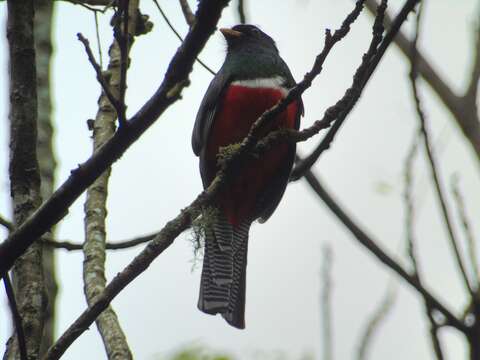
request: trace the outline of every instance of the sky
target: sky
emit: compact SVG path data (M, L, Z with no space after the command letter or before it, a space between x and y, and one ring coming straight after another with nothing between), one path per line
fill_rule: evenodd
M391 284L396 288L396 302L373 344L369 359L433 359L422 303L417 294L383 266L349 234L302 180L290 185L278 209L266 224L253 224L250 234L247 280L246 330L241 331L227 326L221 317L207 316L196 309L201 265L194 262L191 231L183 233L150 267L112 302L136 359L156 360L184 346L201 345L235 355L237 359L298 358L308 354L320 360L322 352L321 300L323 248L332 248L331 288L335 359L354 359L365 323ZM358 223L407 268L405 252L405 213L402 199L404 162L417 127L408 78L409 66L398 50L391 46L329 151L325 153L313 169ZM107 232L110 240L126 239L159 230L201 191L198 161L191 151L190 138L196 111L212 76L196 63L182 101L176 103L114 164L109 188ZM56 149L58 161L57 186L67 178L71 170L91 155L91 140L86 121L96 115L99 86L76 33L81 32L96 45L93 14L81 7L56 1L52 78ZM324 42L324 28L336 29L353 7L352 0L265 0L261 2L248 1L248 18L276 40L280 52L298 81L310 69ZM460 313L467 301L449 247L423 153L416 159L414 189L419 260L428 286L453 311ZM455 91L463 89L468 79L477 9L474 0L455 1L440 0L427 2L419 47ZM452 174L457 173L471 219L480 212L478 165L453 120L426 85L420 81L420 91L444 181L449 185ZM306 111L301 126L309 126L343 95L370 41L371 19L366 12L360 16L346 39L333 49L321 74L303 96ZM127 93L128 116L134 114L156 90L179 43L150 1L141 1L141 9L155 24L152 32L137 39L132 50ZM86 308L82 282L82 253L59 250L57 259L59 284L57 336ZM9 216L8 151L8 77L5 32L6 8L4 1L0 6L0 116L0 188L0 214ZM65 359L103 358L105 352L93 324L66 352ZM83 195L58 227L58 238L79 243L83 238ZM199 57L215 70L223 63L226 46L220 33L213 35ZM463 338L451 329L442 329L441 336L449 359L466 359L467 351ZM107 279L123 269L142 247L107 253ZM175 27L183 34L188 31L177 1L159 1ZM9 337L9 314L5 297L0 302L0 344ZM104 57L113 36L108 25L111 12L101 18L100 34ZM223 14L218 26L227 27L238 22L233 1ZM319 142L319 137L299 145L299 154L306 154ZM473 223L474 235L480 234L480 223ZM404 30L411 33L413 15ZM393 10L397 10L401 1L391 1ZM0 239L7 234L0 228Z

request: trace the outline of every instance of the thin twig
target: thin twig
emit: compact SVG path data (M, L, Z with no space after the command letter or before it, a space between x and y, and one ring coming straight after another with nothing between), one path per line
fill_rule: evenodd
M37 71L35 53L34 19L35 9L34 0L7 0L7 22L6 30L8 43L9 103L9 161L8 172L13 224L17 227L25 222L41 204L40 173L37 154L38 132L38 118ZM30 239L31 245L12 269L12 276L15 281L15 294L25 333L27 353L30 359L38 359L44 329L46 296L43 272L42 246L35 236ZM18 359L20 351L17 337L14 332L8 340L3 359ZM6 259L0 256L0 264L13 259ZM3 279L9 275L6 271L0 275Z
M357 359L360 360L366 360L372 342L379 330L380 326L384 321L392 309L396 299L396 288L390 282L383 298L379 303L371 315L367 320L364 329L361 333L359 344L356 351Z
M106 260L106 251L105 247L107 230L106 226L108 185L111 171L109 167L88 189L84 209L85 215L84 220L85 238L83 246L84 259L83 268L84 292L88 305L92 305L98 294L105 290L106 282L105 266ZM127 72L129 52L133 43L136 26L139 19L138 0L120 0L113 25L114 38L109 49L109 63L107 67L108 79L108 84L122 106L123 116L125 121L125 112L126 72ZM103 342L107 357L111 359L120 358L124 360L129 360L133 358L126 336L120 324L117 316L112 306L108 306L97 318L95 322ZM93 143L92 154L96 152L102 145L115 135L115 112L103 91L98 100L98 109L94 120ZM121 122L119 117L119 128L128 124Z
M13 224L0 215L0 225L6 228L8 231L12 231L13 229Z
M84 5L95 6L110 7L114 4L116 0L64 0L71 3L72 3L76 5Z
M102 48L101 44L99 27L98 18L97 12L94 12L95 26L96 31L97 47L98 47L99 63L100 69L103 69L103 61Z
M414 275L419 277L419 267L417 262L414 230L414 220L415 218L414 213L415 209L414 206L412 185L413 181L413 164L416 153L417 155L419 144L419 134L417 131L413 140L406 158L404 170L405 188L403 195L405 207L405 228L407 243L407 253L411 261Z
M377 244L370 236L366 234L340 206L326 190L315 175L309 170L304 176L312 189L329 208L337 218L341 221L357 240L381 262L388 268L396 273L423 296L425 300L430 302L446 319L446 325L451 326L464 333L468 333L470 329L449 310L426 288L419 283L416 277L410 274L397 262L382 249Z
M104 247L108 250L115 250L128 249L148 242L152 240L159 233L157 232L152 234L138 237L132 239L115 242L107 242ZM54 248L67 250L68 251L75 251L83 249L83 244L78 244L67 241L56 241L45 239L43 239L43 243L47 246Z
M420 135L417 131L407 156L405 163L405 182L404 201L406 209L405 225L407 242L407 253L412 263L413 273L412 275L416 277L418 282L422 284L418 260L417 261L414 230L414 211L415 211L412 193L413 171L413 164L414 158L418 151ZM439 327L433 315L435 308L430 302L424 301L425 311L430 325L429 328L430 337L437 360L443 360L444 358L441 343L438 335Z
M373 36L368 51L364 56L361 64L354 77L354 82L350 89L357 89L356 94L359 94L369 79L396 33L405 19L408 13L413 5L408 2L396 18L396 25L391 28L382 41L383 27L383 18L387 5L387 0L383 0L377 9L377 16L373 26ZM301 162L296 165L291 174L290 179L293 181L300 179L307 170L310 169L324 151L328 149L338 131L358 99L358 96L352 96L351 103L344 111L340 111L335 122L329 131L320 142L313 152Z
M419 23L417 20L417 30L415 34L415 38L412 44L411 71L409 77L416 109L421 133L423 138L426 152L437 196L440 203L442 214L449 238L451 247L453 251L458 268L460 271L467 290L473 297L473 290L461 256L458 244L458 239L452 224L451 219L452 218L444 195L443 187L441 183L438 166L434 157L432 147L429 136L426 123L426 118L421 105L417 85L417 81L418 74L416 62L416 45L419 32L418 29Z
M459 188L459 181L458 176L454 176L451 181L451 187L452 191L455 201L458 215L462 223L463 230L467 241L468 253L470 257L471 267L475 276L475 284L478 292L479 287L480 273L478 261L477 256L477 251L476 242L470 222L466 210L464 199Z
M118 117L119 129L127 125L126 114L126 106L125 102L127 74L128 60L128 51L130 38L128 28L129 30L129 0L119 0L119 20L114 27L114 34L120 50L120 75L119 98L119 104L121 108L121 114L117 113ZM123 24L123 29L120 28Z
M160 6L157 0L153 0L153 1L160 13L162 17L172 31L181 42L184 42L183 38L178 32L172 24L161 7ZM197 57L196 61L209 72L213 75L217 74L213 70Z
M187 24L191 27L194 25L196 18L195 20L195 16L192 11L188 3L188 0L179 0L179 2L181 6L182 12L185 18Z
M25 336L23 328L21 316L19 312L12 284L8 274L3 277L4 285L10 308L16 332L19 349L20 356L21 360L28 360L27 350L26 345Z
M471 72L470 81L465 92L464 97L469 101L471 106L476 107L478 88L480 76L480 6L477 10L477 16L475 33L474 54L474 60L472 66Z
M323 350L323 360L333 360L333 338L332 303L331 299L333 286L331 273L332 267L332 250L329 246L325 246L323 250L323 257L321 277L321 285L322 289L321 294L321 323L323 326L322 332L323 336L322 340Z
M239 20L241 24L245 24L246 23L245 4L246 0L238 0L237 10L239 18Z
M102 73L102 71L99 65L96 61L93 54L88 41L81 33L77 33L77 37L83 44L89 60L94 69L96 73L97 79L102 87L103 91L114 108L116 112L119 119L119 124L123 113L123 109L121 104L119 100L114 96L105 78Z
M64 0L75 5L78 5L86 9L95 13L105 13L111 6L114 0L101 0L97 2L98 1L91 0L87 1L81 0L83 1L77 0ZM100 6L104 7L101 9L95 8L92 6Z
M477 160L480 160L480 123L477 112L477 108L467 95L467 91L461 96L456 94L447 83L445 79L440 76L440 74L417 48L417 64L418 74L422 76L433 91L439 98L454 117L458 125L474 150L477 156ZM399 32L394 39L395 43L408 60L412 58L412 50L411 43L403 32ZM377 0L366 0L365 4L370 14L374 15L377 4ZM385 16L385 25L387 29L392 25L388 12Z

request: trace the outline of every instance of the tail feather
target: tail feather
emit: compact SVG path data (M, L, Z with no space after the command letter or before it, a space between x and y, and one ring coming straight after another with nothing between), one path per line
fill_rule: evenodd
M245 327L244 315L245 305L246 271L248 240L248 234L250 226L250 222L245 222L239 226L233 226L227 222L225 218L219 217L212 231L207 231L205 241L205 248L198 307L202 311L209 314L221 313L227 322L234 327L241 328Z
M223 312L222 315L229 324L233 326L241 329L245 328L245 307L246 285L246 268L247 264L248 236L250 224L251 223L246 222L234 229L233 236L233 281L230 288L230 293L229 304L226 312Z
M211 231L207 231L205 241L204 258L201 278L200 291L198 303L198 308L202 311L209 314L215 314L224 311L228 307L229 289L228 282L220 282L217 274L219 270L215 271L217 264L214 257L218 256L216 249L216 243L214 233ZM226 279L231 281L231 277Z

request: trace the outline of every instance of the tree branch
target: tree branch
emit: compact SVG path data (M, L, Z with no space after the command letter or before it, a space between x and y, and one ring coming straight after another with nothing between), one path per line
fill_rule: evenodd
M8 300L11 312L15 330L17 336L17 340L19 349L19 356L21 360L28 360L27 350L24 331L23 329L22 320L21 316L19 312L12 284L8 273L3 279L5 290Z
M452 224L450 212L445 199L443 188L439 174L438 165L435 160L427 128L425 115L422 109L418 92L417 83L417 70L416 45L419 32L418 31L419 22L417 20L417 29L414 41L412 43L411 69L409 78L411 83L412 93L414 100L420 127L420 131L424 140L425 148L437 196L440 204L443 217L449 238L451 247L455 256L456 263L466 287L467 291L473 296L473 290L460 253L458 245L458 239Z
M180 5L187 24L191 27L193 26L196 20L194 15L188 3L188 0L179 0Z
M392 270L396 273L423 296L424 299L432 304L445 318L447 324L464 333L468 333L469 328L461 321L436 298L432 295L430 291L421 285L418 281L416 277L410 274L399 264L382 249L378 246L376 242L359 227L345 212L340 206L325 189L321 184L317 177L309 170L304 177L307 181L312 189L329 208L333 213L346 227L359 242L363 246L388 268Z
M126 249L146 243L154 239L158 232L152 234L138 237L132 239L115 242L109 242L105 243L105 249L110 250L115 250ZM77 244L67 241L54 241L46 239L43 239L43 245L58 249L63 249L69 251L83 250L83 244Z
M168 26L179 40L182 42L184 41L183 38L175 28L170 21L163 10L160 6L157 0L153 0L153 1L160 13L162 17ZM196 61L209 72L213 75L217 74L208 66L201 60L198 58L196 58Z
M37 81L33 22L34 16L34 7L33 0L7 0L8 15L7 26L7 34L9 54L9 67L10 81L9 92L10 108L9 119L10 131L9 180L14 222L16 226L23 223L41 203L40 188L40 177L36 151L37 141ZM46 302L44 287L42 261L42 246L35 236L28 240L33 243L29 250L16 261L12 271L14 282L14 288L19 311L25 333L27 353L28 357L34 359L38 358L43 333L44 319L44 313ZM8 342L3 359L8 360L18 359L20 352L18 338L13 334ZM9 275L5 272L1 275L4 279Z
M405 183L404 200L406 211L405 225L407 242L407 252L412 264L413 271L412 275L416 277L419 283L422 284L416 252L414 229L414 206L412 194L413 166L413 160L418 150L419 142L419 134L417 132L407 157L405 164ZM444 359L442 347L438 335L439 326L435 320L433 315L435 308L431 303L424 301L425 310L430 326L430 336L432 344L437 360L442 360ZM419 9L418 16L420 16L420 11Z
M83 268L84 290L88 305L92 305L98 295L104 290L106 285L105 266L106 223L107 210L106 206L108 190L108 184L111 168L109 168L87 189L87 198L85 204L85 241L83 247L84 255ZM109 50L110 60L106 71L108 80L107 87L112 90L122 107L122 116L125 116L125 102L126 80L129 52L133 43L139 13L138 6L139 0L123 0L119 4L113 25L114 29L114 38ZM96 319L96 324L104 345L108 358L113 360L119 358L128 360L133 358L125 335L121 327L116 314L112 307L108 306ZM115 134L115 110L103 90L98 101L99 106L95 119L93 129L93 146L92 153L94 153ZM119 127L127 125L125 121L121 123L119 118Z
M480 77L480 9L479 7L477 16L477 20L475 32L474 55L474 59L472 65L470 80L466 90L464 96L467 102L473 107L477 108L477 102L478 84Z
M50 0L35 0L34 33L36 56L37 84L38 112L37 125L38 129L37 154L41 181L40 190L42 199L46 199L51 196L54 188L57 163L54 151L53 139L54 133L51 92L51 73L50 69L51 65L53 48L52 43L52 20L54 3ZM42 342L40 348L40 356L51 346L54 340L56 309L56 303L58 291L58 286L56 276L56 265L54 249L43 247L43 270L47 303L44 315L44 328ZM53 236L53 232L44 236L45 238Z
M396 299L396 289L390 284L387 289L383 298L379 303L374 311L369 318L368 318L359 342L357 353L357 360L364 360L368 359L368 352L371 343L375 335L378 331L380 326L392 309Z
M246 0L238 0L237 10L240 23L243 24L247 23L246 22L245 5Z
M476 106L473 106L468 96L460 96L454 93L446 82L439 74L421 52L417 49L416 59L418 72L451 113L475 152L480 162L480 123L478 118ZM395 43L404 55L411 60L412 56L412 50L411 43L403 33L399 32L395 39ZM373 16L377 4L376 0L366 0L365 6ZM385 25L387 29L392 25L388 12L385 16Z
M124 116L124 106L122 106L121 99L117 98L113 93L111 88L107 81L103 75L100 66L96 61L93 54L88 41L81 33L77 33L77 37L80 42L84 45L88 58L94 69L96 73L97 79L101 86L106 96L113 107L116 113L118 118ZM126 122L126 119L123 119L122 122Z
M458 177L454 177L452 180L451 185L452 192L456 203L457 212L462 224L465 236L467 240L468 252L470 259L470 266L474 274L475 278L475 285L478 292L479 288L480 273L477 256L477 252L476 241L468 217L465 206L464 199L460 191L458 183Z
M375 70L380 60L400 29L407 16L419 0L411 0L407 1L395 19L395 20L382 41L383 25L383 19L386 9L387 2L382 0L381 4L377 8L377 15L373 27L373 37L368 51L364 56L362 63L355 74L354 83L351 88L356 90L357 96L352 97L350 104L345 110L338 113L336 122L311 154L302 161L296 165L291 174L290 178L292 182L299 179L310 169L324 151L328 149L335 136L338 131L358 99L359 95Z
M13 224L0 215L0 225L6 228L8 231L12 231L13 229Z

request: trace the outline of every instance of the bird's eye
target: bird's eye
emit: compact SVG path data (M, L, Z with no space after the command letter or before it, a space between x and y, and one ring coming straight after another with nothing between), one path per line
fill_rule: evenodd
M256 35L260 34L260 30L256 28L252 28L251 33L255 35Z

